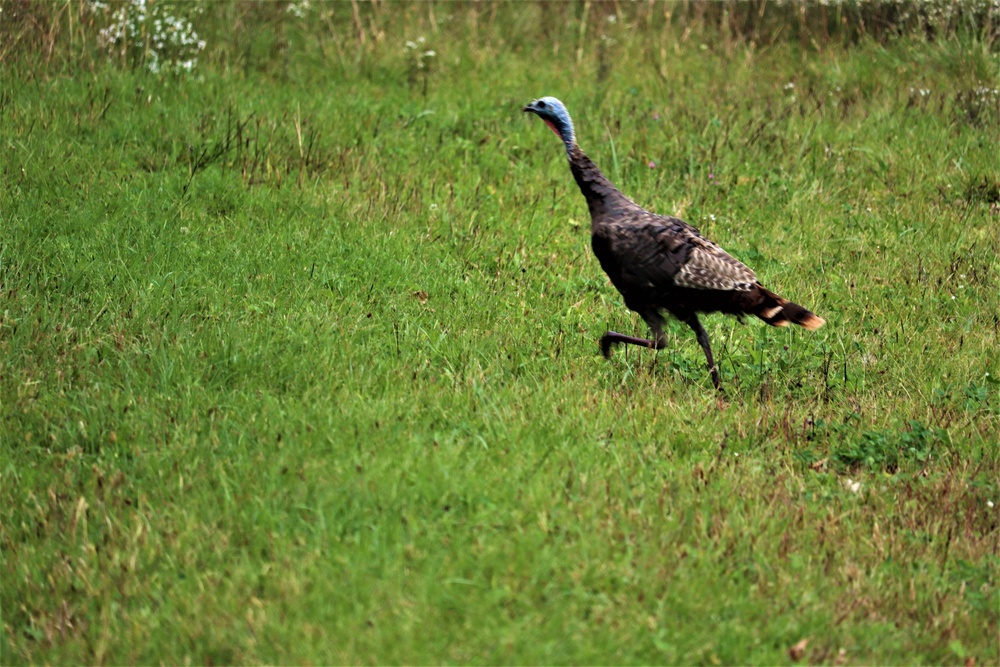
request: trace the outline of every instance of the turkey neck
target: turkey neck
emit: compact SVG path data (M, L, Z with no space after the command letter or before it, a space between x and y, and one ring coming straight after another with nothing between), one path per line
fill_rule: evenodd
M574 142L566 149L572 173L579 187L587 202L592 220L592 225L596 225L598 221L620 210L635 207L634 203L626 197L611 183L594 163Z

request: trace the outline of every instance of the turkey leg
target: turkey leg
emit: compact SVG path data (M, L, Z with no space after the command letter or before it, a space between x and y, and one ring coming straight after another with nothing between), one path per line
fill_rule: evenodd
M705 330L696 315L692 313L689 318L684 320L695 332L697 340L704 351L707 359L707 363L715 388L721 391L721 385L718 373L713 357L708 336Z
M612 331L607 331L600 340L602 353L605 358L610 358L612 346L616 344L628 344L658 350L665 348L665 340L660 336L656 341L648 339L630 336Z

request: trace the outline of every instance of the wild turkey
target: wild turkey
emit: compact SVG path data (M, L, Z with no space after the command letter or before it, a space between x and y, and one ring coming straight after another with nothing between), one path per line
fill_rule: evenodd
M813 331L826 322L808 310L777 295L762 286L753 271L700 234L699 230L680 219L648 212L621 193L577 145L572 121L564 105L555 97L542 97L522 109L537 115L564 141L572 174L587 202L591 217L592 248L604 270L623 297L627 307L640 315L654 332L653 341L608 331L601 338L601 351L607 359L614 344L631 344L659 350L665 346L663 309L692 328L705 354L714 385L722 389L707 335L696 313L722 312L739 316L745 313L755 315L772 326L786 326L792 322Z

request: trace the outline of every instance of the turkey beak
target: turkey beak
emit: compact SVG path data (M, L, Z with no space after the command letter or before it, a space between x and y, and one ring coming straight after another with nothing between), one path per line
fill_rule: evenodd
M535 110L533 106L535 103L533 102L524 106L522 109L523 112L534 112Z

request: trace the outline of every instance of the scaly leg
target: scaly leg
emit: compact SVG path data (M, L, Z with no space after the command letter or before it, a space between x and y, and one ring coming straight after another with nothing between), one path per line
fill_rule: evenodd
M692 313L689 317L683 320L686 323L694 330L698 342L701 346L705 353L709 370L712 376L713 383L717 390L722 390L718 373L711 350L709 339L707 333L698 319L696 314Z
M605 332L600 341L602 353L605 358L610 358L612 346L616 344L629 344L656 350L664 349L666 342L662 326L662 319L657 315L643 317L654 333L654 340L630 336L612 331Z

